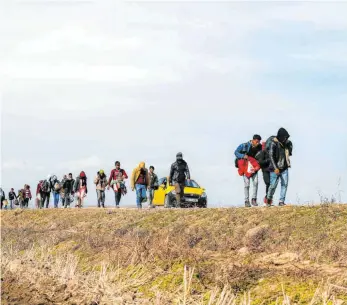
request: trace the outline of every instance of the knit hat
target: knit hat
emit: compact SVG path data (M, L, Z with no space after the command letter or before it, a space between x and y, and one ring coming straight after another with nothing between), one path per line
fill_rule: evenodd
M101 169L99 172L100 175L104 174L104 170Z
M84 171L83 170L80 174L80 178L82 178L86 177L86 175Z

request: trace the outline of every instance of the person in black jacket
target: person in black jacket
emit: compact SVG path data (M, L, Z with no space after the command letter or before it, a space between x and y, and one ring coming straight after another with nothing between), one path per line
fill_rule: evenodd
M72 173L69 173L67 179L64 179L63 186L64 198L63 202L64 208L68 208L66 207L70 206L71 201L71 197L69 196L73 195L74 191L73 189L75 181L73 178Z
M169 181L170 184L175 186L176 198L176 203L178 207L180 206L182 197L183 197L184 193L185 184L186 178L189 182L190 178L190 173L188 165L184 159L183 161L183 155L180 151L176 156L176 162L171 165L171 167Z
M292 142L288 140L290 136L286 129L280 128L278 132L276 137L272 137L268 140L270 145L266 145L269 151L270 165L270 186L267 195L267 205L271 206L273 201L273 197L277 187L279 179L281 181L281 189L279 202L279 206L285 206L285 200L288 184L289 177L288 170L291 166L290 161L290 157L292 154L293 147Z
M15 204L15 201L17 198L16 194L13 188L11 188L11 190L8 195L10 205L10 209L13 209L13 205Z

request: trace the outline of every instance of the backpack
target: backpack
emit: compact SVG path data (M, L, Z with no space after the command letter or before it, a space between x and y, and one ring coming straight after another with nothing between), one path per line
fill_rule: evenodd
M40 188L41 191L45 193L49 192L49 184L47 180L46 180L42 182Z

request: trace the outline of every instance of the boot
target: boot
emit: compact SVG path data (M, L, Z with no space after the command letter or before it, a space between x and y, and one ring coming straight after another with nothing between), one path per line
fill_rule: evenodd
M105 208L105 206L106 205L102 204L102 208Z
M267 199L267 206L270 207L272 206L273 200Z
M253 206L258 206L257 201L257 199L255 198L253 198L252 201L251 201Z
M247 201L246 199L245 203L245 207L251 207L251 205L248 199Z
M279 206L285 206L287 205L283 202L279 202Z

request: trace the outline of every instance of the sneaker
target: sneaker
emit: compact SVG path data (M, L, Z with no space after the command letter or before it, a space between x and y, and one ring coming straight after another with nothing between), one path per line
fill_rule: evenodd
M257 201L256 197L255 199L254 197L251 202L253 206L258 206Z
M119 205L116 205L116 208L120 208Z
M268 200L266 196L265 195L263 202L265 203L263 204L267 204L268 202Z
M245 201L245 207L251 207L251 205L249 201L247 201L249 200Z
M267 200L266 206L269 207L271 207L273 202L272 200L268 199Z
M283 202L279 202L279 206L285 206L287 205Z

